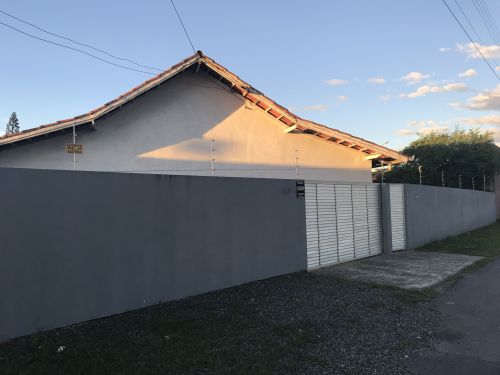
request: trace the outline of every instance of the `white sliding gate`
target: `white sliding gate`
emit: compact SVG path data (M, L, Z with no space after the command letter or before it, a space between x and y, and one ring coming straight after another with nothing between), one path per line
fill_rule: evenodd
M406 224L404 196L404 184L390 184L390 203L391 221L392 243L392 250L395 251L404 250L406 247Z
M379 184L345 184L321 182L305 182L306 221L307 237L307 256L308 270L329 265L381 254L383 249L382 237L380 189Z

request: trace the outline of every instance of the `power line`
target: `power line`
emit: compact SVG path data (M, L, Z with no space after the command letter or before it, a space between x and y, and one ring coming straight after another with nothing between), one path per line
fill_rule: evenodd
M494 20L491 15L490 11L487 5L484 1L478 1L477 3L482 10L487 20L493 35L491 36L494 38L498 46L499 36L498 29Z
M495 33L497 37L500 35L500 32L496 23L494 19L491 15L491 13L485 1L484 0L482 1L484 9L486 10L487 16L488 16L493 27Z
M487 5L484 1L480 1L479 4L482 8L487 20L489 21L489 24L493 35L492 36L495 41L497 46L500 51L500 34L497 27L496 23L491 15L491 13Z
M474 5L485 25L488 32L491 37L493 42L496 46L500 48L500 44L488 17L488 15L484 9L483 8L481 3L474 0L473 1Z
M118 60L125 61L129 62L137 66L153 70L164 71L161 69L140 64L134 61L129 59L116 56L101 49L92 46L87 44L82 43L70 38L51 32L40 27L34 24L19 18L0 9L0 13L1 13L18 21L33 27L47 34L66 40L81 46L89 48L102 53L108 56Z
M114 66L117 67L133 71L151 75L155 75L157 74L145 71L128 67L112 62L82 50L61 44L42 38L36 36L23 31L5 23L1 22L0 21L0 25L2 25L18 32L32 38L51 44L81 53L96 59Z
M196 53L196 51L190 37L184 24L181 18L179 13L176 8L173 0L170 0L174 10L176 13L181 25L194 53Z
M485 44L482 39L481 37L473 25L469 18L464 11L460 5L458 1L459 0L454 0L457 6L467 22L474 33L478 39L481 44L483 45ZM491 58L495 65L498 65L494 58Z
M500 78L495 70L488 61L478 47L464 27L458 19L452 10L448 5L446 2L446 0L442 0L442 1L453 17L467 36L476 49L498 80L500 81Z

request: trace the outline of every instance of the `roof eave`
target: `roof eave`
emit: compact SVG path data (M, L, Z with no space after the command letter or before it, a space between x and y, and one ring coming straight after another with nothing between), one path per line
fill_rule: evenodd
M104 105L83 115L77 116L73 118L42 126L11 135L0 137L0 146L18 142L83 124L92 123L102 117L157 86L195 64L203 65L225 80L232 89L289 128L293 128L293 132L302 132L317 135L322 138L364 153L368 159L382 160L393 164L406 163L410 158L395 151L343 132L303 119L277 103L210 58L198 52L163 72Z
M200 61L202 57L202 53L198 52L179 63L138 86L121 95L117 98L83 115L76 116L66 120L62 120L23 131L18 133L6 135L0 137L0 146L14 143L59 131L72 127L95 122L98 119L122 106L132 100L145 93Z

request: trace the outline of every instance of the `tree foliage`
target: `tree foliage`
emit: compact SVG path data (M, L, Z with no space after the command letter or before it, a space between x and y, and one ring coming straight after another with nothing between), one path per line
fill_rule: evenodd
M484 132L477 129L472 129L467 131L460 129L448 132L434 132L427 134L419 134L419 138L408 145L401 153L409 156L413 156L414 160L400 166L396 166L390 171L385 173L384 182L419 183L419 165L422 169L423 184L442 186L442 172L444 172L445 186L452 187L459 187L459 176L462 176L462 188L472 188L472 177L474 180L476 189L483 189L483 179L486 175L488 185L500 170L500 148L494 144L492 133Z
M20 128L19 123L19 121L17 117L16 112L13 112L10 117L6 125L6 134L13 134L19 132Z

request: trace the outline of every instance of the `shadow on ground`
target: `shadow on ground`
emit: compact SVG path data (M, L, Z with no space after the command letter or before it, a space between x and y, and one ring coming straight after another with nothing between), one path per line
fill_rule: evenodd
M259 374L263 373L282 374L298 373L305 374L327 373L332 374L359 373L406 374L408 359L428 347L435 336L438 316L426 303L415 303L413 292L389 288L375 288L369 285L342 280L326 275L305 272L261 281L119 315L16 339L0 345L0 367L2 374L155 374L159 373L182 374Z

